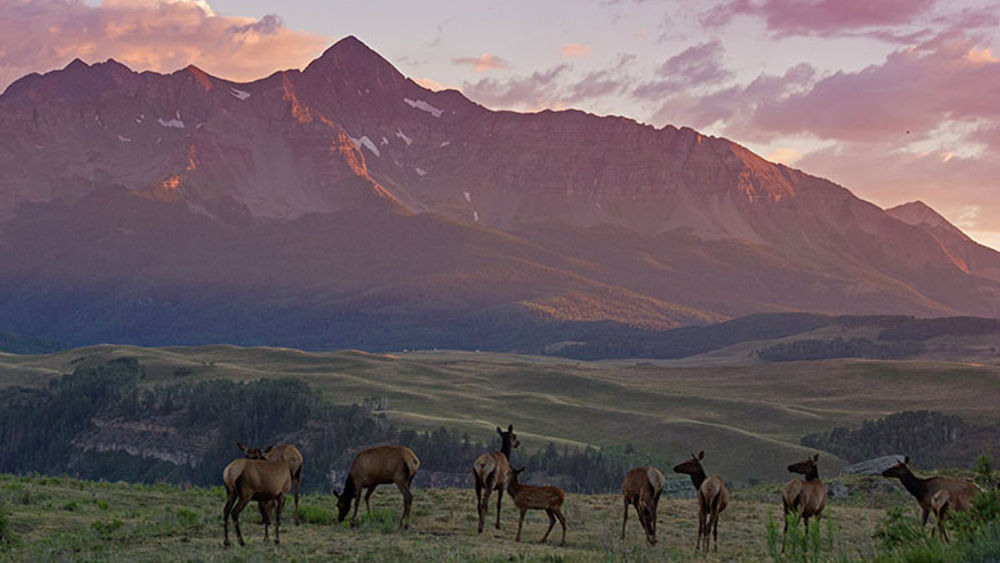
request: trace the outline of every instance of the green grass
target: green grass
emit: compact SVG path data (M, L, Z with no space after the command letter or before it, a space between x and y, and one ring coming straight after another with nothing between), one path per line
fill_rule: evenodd
M354 351L311 353L288 349L221 346L158 349L123 346L99 346L46 355L28 356L0 355L0 385L41 385L74 367L122 356L137 356L147 373L147 385L221 378L248 380L291 376L305 381L335 403L363 402L368 397L384 397L389 420L402 426L426 431L443 425L468 433L475 439L492 442L494 425L514 423L524 448L535 450L548 443L621 447L628 441L662 467L671 465L692 450L706 450L706 468L733 481L776 481L787 477L784 466L805 456L805 449L797 444L802 436L904 410L928 409L959 415L971 422L995 422L995 406L1000 397L1000 366L933 361L837 360L764 364L746 358L721 365L715 360L581 362L557 358L451 351L390 354L371 354ZM821 475L833 475L846 462L825 455L820 466Z
M685 561L760 560L769 557L767 520L781 517L776 484L736 491L719 524L719 551L705 556L694 553L697 511L694 499L663 499L658 518L659 545L647 545L633 510L630 514L625 541L620 540L622 507L620 495L568 495L564 508L568 526L566 547L557 547L561 532L557 523L547 544L538 543L549 522L541 511L530 511L525 521L522 542L516 544L517 512L509 498L505 499L501 531L490 527L478 536L473 491L456 489L416 489L410 530L402 530L396 525L402 498L391 486L379 490L372 499L371 515L361 506L359 526L335 522L336 500L330 495L309 494L301 498L302 525L293 525L291 504L286 504L281 532L282 545L264 544L256 504L249 505L241 518L246 547L235 546L223 548L221 518L225 495L220 486L210 489L89 482L65 478L0 476L0 501L13 542L0 549L0 559L21 560L142 561L146 560L199 561L342 560L365 561L659 561L667 559ZM871 535L886 513L880 508L844 506L832 501L828 505L827 524L820 525L822 539L815 551L822 561L874 557L878 543ZM900 496L900 504L914 514L917 505ZM63 509L70 502L77 506L73 511ZM31 501L22 503L26 491Z

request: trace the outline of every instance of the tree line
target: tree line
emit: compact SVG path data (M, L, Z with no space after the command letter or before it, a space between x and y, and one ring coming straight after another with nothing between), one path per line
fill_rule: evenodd
M998 427L983 427L970 424L959 417L934 411L903 411L879 419L865 420L859 428L837 427L828 432L807 435L800 440L802 445L830 452L853 463L881 456L901 454L909 455L919 467L926 469L957 465L966 465L974 461L978 453L1000 445L1000 433Z

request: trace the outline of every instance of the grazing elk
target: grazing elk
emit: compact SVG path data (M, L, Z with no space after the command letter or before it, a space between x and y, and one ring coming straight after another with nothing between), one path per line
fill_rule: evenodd
M813 515L820 521L825 504L825 486L819 478L817 464L819 453L803 461L789 466L787 471L804 475L805 481L795 478L786 483L782 490L782 496L785 519L782 540L782 554L785 549L785 536L787 532L789 515L797 511L803 520L807 534L809 520Z
M501 439L501 447L499 451L479 455L474 462L473 467L478 514L478 534L483 532L488 509L489 498L493 490L498 490L496 528L500 530L500 520L502 496L509 480L511 469L509 461L512 449L519 446L519 442L510 424L506 432L499 427L495 428Z
M294 516L295 525L299 525L299 493L302 476L303 456L296 446L292 444L285 444L277 446L268 446L263 450L256 448L249 448L238 442L237 447L242 450L248 459L267 459L272 460L278 458L284 459L290 470L294 492L295 511ZM260 509L265 525L265 531L268 521L268 507L262 503Z
M540 543L545 543L549 534L553 528L557 517L562 527L562 538L560 546L565 546L566 525L564 516L561 511L561 507L565 499L565 494L563 490L554 486L543 486L521 485L518 481L518 477L524 470L523 466L521 469L512 469L507 489L520 513L516 541L520 542L523 523L527 510L532 509L544 509L550 520L549 527Z
M412 501L411 483L421 463L415 453L407 447L395 445L384 445L366 449L359 452L352 462L341 493L332 491L338 502L338 521L342 522L350 510L352 498L355 502L351 523L352 527L357 524L357 514L362 492L367 488L365 496L366 509L370 512L369 500L378 485L394 483L403 495L403 511L398 522L405 528L409 528L409 518Z
M909 457L907 456L902 461L882 472L883 477L897 478L911 495L915 497L922 510L922 524L926 526L929 514L934 513L936 520L936 529L940 531L943 538L949 541L942 522L950 511L963 512L971 507L973 497L979 490L978 486L970 481L953 479L937 476L926 478L917 478L908 467Z
M632 469L626 473L622 486L622 490L624 505L621 539L624 541L629 505L634 506L648 542L654 546L658 540L656 532L657 507L665 481L663 474L654 467L645 466Z
M240 546L245 545L240 529L239 516L249 501L256 500L263 505L273 501L275 505L275 545L280 541L279 530L285 497L291 486L291 473L284 459L264 460L240 458L228 463L223 472L223 479L227 492L227 501L224 508L224 545L228 547L230 543L228 531L228 519L232 518ZM267 539L267 530L268 522L265 518L265 542Z
M698 537L696 541L696 551L702 547L702 537L704 537L704 553L709 551L709 535L711 531L714 541L714 550L718 551L717 529L720 514L728 506L729 494L723 480L717 476L707 477L700 460L704 459L704 450L696 456L692 453L690 459L673 467L674 472L690 475L697 493L699 512L699 522Z

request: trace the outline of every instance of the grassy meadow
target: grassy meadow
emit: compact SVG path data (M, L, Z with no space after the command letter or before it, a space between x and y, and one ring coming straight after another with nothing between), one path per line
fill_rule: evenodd
M846 360L764 363L748 358L742 349L679 361L610 361L582 362L558 358L454 351L378 354L349 351L312 353L289 349L216 346L189 348L147 348L124 346L97 346L44 355L0 355L0 385L39 386L78 366L124 356L137 357L146 373L145 385L224 378L243 381L290 376L306 382L334 404L359 403L370 397L380 397L388 420L402 427L429 430L444 426L470 434L474 439L492 443L494 426L513 423L525 449L536 450L551 442L624 449L629 444L661 467L674 465L691 451L706 450L706 470L740 483L777 482L787 478L786 465L805 458L809 451L798 443L804 435L908 410L932 410L960 416L971 423L995 423L1000 393L1000 365L926 360L900 361ZM836 474L847 462L825 454L820 467L821 476Z
M647 545L633 510L630 514L625 541L620 540L622 510L621 495L568 495L564 508L568 526L566 547L557 547L561 533L557 523L547 544L538 543L548 524L543 512L529 511L520 545L514 542L518 514L509 497L505 498L501 530L490 529L477 536L474 493L466 489L416 489L410 530L399 530L395 524L402 498L393 486L381 487L373 498L371 515L361 506L362 523L356 528L335 522L336 506L332 494L303 495L300 511L304 521L299 527L292 522L292 503L286 505L280 546L264 543L255 502L243 512L242 526L247 545L223 548L221 518L225 498L224 489L79 481L73 478L0 475L0 499L11 543L0 549L0 558L12 560L123 560L220 561L268 560L519 561L749 561L770 559L781 535L768 539L768 518L780 519L779 484L735 490L719 525L719 553L695 554L697 510L694 499L662 498L658 519L659 545ZM823 560L866 560L878 553L878 540L871 537L888 507L902 506L916 517L918 507L904 491L880 478L851 477L845 483L850 495L828 499L827 520L820 527L819 557Z

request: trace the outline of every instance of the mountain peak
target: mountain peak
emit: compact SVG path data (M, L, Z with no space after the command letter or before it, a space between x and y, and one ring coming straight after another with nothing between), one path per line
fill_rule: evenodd
M331 46L318 58L312 61L303 71L303 75L324 77L326 80L339 82L362 88L383 88L404 83L406 79L391 63L354 36L347 36Z
M935 210L920 200L916 200L886 210L886 213L893 217L910 225L917 226L924 224L934 227L942 228L965 239L967 237L962 231L952 224Z

